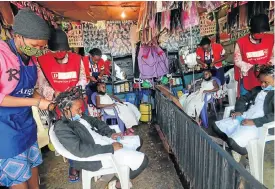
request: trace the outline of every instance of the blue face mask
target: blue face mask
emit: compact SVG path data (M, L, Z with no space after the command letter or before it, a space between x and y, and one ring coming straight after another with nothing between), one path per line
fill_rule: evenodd
M270 85L265 88L262 87L263 90L265 91L269 91L274 90L274 87Z
M72 117L72 121L79 121L81 117L79 114L76 114L76 115Z
M245 119L241 116L236 116L236 118L234 119L238 120L239 124L240 123Z

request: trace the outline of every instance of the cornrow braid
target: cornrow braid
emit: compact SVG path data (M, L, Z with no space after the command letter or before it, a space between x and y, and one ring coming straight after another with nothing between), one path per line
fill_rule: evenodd
M61 93L54 99L54 104L53 102L54 108L50 109L49 108L50 115L50 119L53 120L57 120L58 118L58 117L56 113L57 107L62 114L64 118L65 116L66 118L64 110L67 108L69 109L72 107L73 101L78 100L80 99L84 101L83 93L84 93L81 86L75 86L77 87L73 87L66 91Z

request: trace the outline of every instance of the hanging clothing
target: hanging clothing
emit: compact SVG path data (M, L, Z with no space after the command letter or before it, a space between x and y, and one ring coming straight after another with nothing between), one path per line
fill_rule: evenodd
M140 48L138 56L138 61L140 73L140 78L143 79L160 78L160 77L169 73L168 62L168 60L164 51L158 46L152 46L142 45Z
M244 87L246 90L250 90L255 87L260 85L260 83L256 76L253 68L252 67L257 64L261 65L265 65L270 63L274 64L273 60L274 38L274 34L267 34L267 33L263 35L263 37L260 43L256 44L256 42L252 39L250 34L247 35L243 37L238 40L235 48L234 57L235 66L234 67L235 80L239 82L239 84L242 78ZM241 55L241 59L239 55L239 53Z
M126 128L131 128L139 124L139 119L140 121L141 114L137 108L137 107L130 103L126 102L122 103L124 104L118 103L117 102L115 108L117 112L119 117L123 122L124 123ZM99 95L100 99L100 104L110 104L110 105L115 103L111 97L107 94L103 95ZM115 115L115 113L113 109L104 109L104 112L108 114L109 115Z
M0 162L4 159L10 158L16 156L30 148L37 140L37 130L35 121L32 115L32 111L31 107L0 107L0 133L2 144L0 147ZM9 46L3 42L0 43L0 47L1 72L2 70L1 78L1 82L6 81L5 85L1 85L1 102L5 96L8 95L15 97L27 98L31 98L34 92L34 88L37 78L37 70L36 66L32 60L32 58L28 65L24 64L21 57L17 51L13 40L8 41ZM12 91L9 93L6 92L11 88L7 87L6 88L7 82L14 86ZM3 72L5 69L14 71L9 74L9 72ZM20 66L13 67L16 63ZM0 177L1 175L1 169L4 167L0 167ZM8 74L9 78L5 78ZM11 49L8 49L10 45ZM13 83L17 83L15 86Z
M242 114L241 118L236 119L228 118L215 122L218 128L230 138L231 138L241 147L246 147L249 141L255 139L257 139L259 134L259 129L255 126L257 125L251 126L243 126L238 119L242 120L245 119L252 119L252 120L263 117L265 116L264 107L265 99L268 93L267 92L262 90L263 91L259 92L255 99L255 104L251 105L249 109ZM272 94L275 91L271 91ZM274 121L274 116L273 119Z
M199 117L200 114L205 102L204 100L206 94L202 92L205 90L210 90L214 89L213 79L209 81L202 80L204 81L201 83L201 87L200 90L190 94L184 102L183 105L183 109L185 113L191 117ZM209 94L207 97L207 99L208 101L211 97Z
M81 58L81 56L77 54L68 52L66 56L67 56L67 60L63 63L58 63L56 59L54 57L51 52L48 53L38 58L38 60L39 66L48 82L52 88L56 91L63 92L72 87L74 87L79 83L80 77L80 71L81 63L83 67L83 64ZM85 84L86 82L86 76L85 78Z
M189 28L194 26L199 25L199 15L197 10L196 3L195 1L184 1L182 7L181 22L184 28L185 29L189 29Z

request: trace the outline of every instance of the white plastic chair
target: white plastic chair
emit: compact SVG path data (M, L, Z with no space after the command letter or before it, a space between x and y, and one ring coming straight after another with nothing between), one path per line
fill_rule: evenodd
M263 183L263 172L264 154L265 146L266 142L273 141L275 140L275 135L271 135L268 133L268 129L275 128L275 122L265 123L262 127L259 128L259 138L254 140L249 141L249 142L246 148L247 148L249 161L250 171L253 176L260 182ZM224 114L223 118L226 118L230 116L230 110L234 110L234 106L230 106L225 108Z
M275 128L275 122L271 122L263 125L260 129L259 138L255 140L250 141L247 147L249 162L251 173L259 182L263 183L263 172L264 154L265 146L266 142L273 141L275 140L275 135L270 135L268 132L269 129L274 128Z
M49 144L49 140L48 131L44 125L46 125L46 121L48 120L48 116L46 116L47 112L45 111L42 116L40 116L40 112L42 115L42 111L37 108L38 107L33 106L32 108L33 116L37 125L37 132L38 142L39 148L41 148Z
M123 166L118 164L114 158L113 154L109 153L97 155L91 157L83 158L76 157L63 147L63 146L59 141L56 136L54 132L54 126L52 126L49 131L49 133L50 139L56 150L59 153L63 156L69 159L76 161L103 161L103 160L112 162L112 167L108 168L102 168L97 171L91 172L93 171L82 170L82 189L91 189L91 180L94 176L96 178L99 176L105 175L112 174L116 173L118 176L121 184L121 188L124 189L128 189L130 188L129 179L130 168L127 166Z
M228 75L229 79L230 79L228 84L226 84L227 93L229 101L229 105L232 106L234 106L236 101L237 93L238 83L234 78L234 68L232 68L225 73L225 77L227 77Z

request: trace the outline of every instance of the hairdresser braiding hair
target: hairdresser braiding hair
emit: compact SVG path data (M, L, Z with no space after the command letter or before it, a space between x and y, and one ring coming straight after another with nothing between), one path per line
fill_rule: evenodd
M61 93L54 99L54 103L50 104L49 108L49 116L52 123L53 120L57 120L59 119L56 112L57 110L58 109L62 114L64 118L67 118L65 112L65 111L67 108L70 112L70 109L72 106L74 100L78 100L81 99L84 103L83 91L81 86L75 86L77 87L73 87L66 91Z

